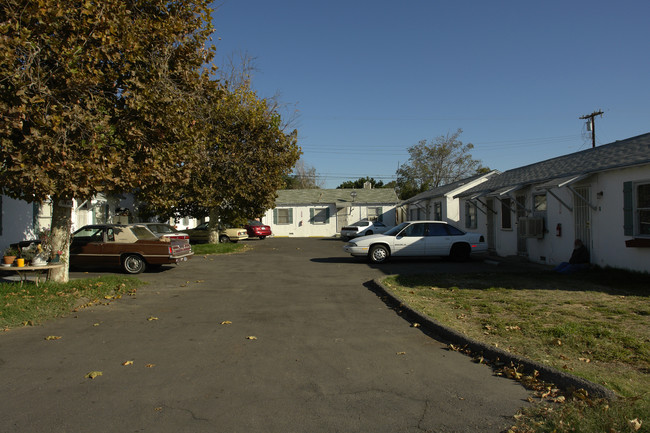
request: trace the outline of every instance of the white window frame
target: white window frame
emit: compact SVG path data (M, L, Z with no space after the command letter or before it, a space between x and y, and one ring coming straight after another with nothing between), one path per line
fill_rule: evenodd
M465 228L472 229L477 229L477 205L466 200L465 205Z
M502 198L501 201L501 230L512 230L513 228L512 208L511 208L513 200L510 198ZM509 225L505 226L506 218Z
M383 212L383 208L378 206L367 207L367 219L370 221L381 221L381 216Z
M292 214L293 208L277 208L277 224L280 225L287 225L291 224Z
M321 207L317 208L312 208L313 212L313 218L311 222L311 224L316 225L324 225L328 223L329 219L329 208L325 207ZM322 216L322 221L321 218L321 214Z
M433 212L432 219L436 221L441 221L443 220L442 209L442 203L441 201L437 201L433 203Z

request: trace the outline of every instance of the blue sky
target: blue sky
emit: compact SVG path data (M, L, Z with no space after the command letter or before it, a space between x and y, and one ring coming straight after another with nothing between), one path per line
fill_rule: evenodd
M256 59L253 86L262 98L279 94L288 116L297 110L296 127L305 163L315 168L324 188L334 188L342 182L368 176L386 182L394 179L397 166L408 161L408 146L462 129L461 141L474 144L473 156L492 169L505 170L589 148L592 141L579 117L601 109L605 115L596 118L596 145L650 132L650 2L646 0L571 0L519 1L358 0L315 2L300 0L226 0L213 4L217 64L230 55L244 53Z

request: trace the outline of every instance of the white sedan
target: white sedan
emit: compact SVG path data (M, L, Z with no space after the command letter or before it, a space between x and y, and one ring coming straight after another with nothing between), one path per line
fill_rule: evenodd
M378 234L355 239L349 242L342 249L353 256L367 257L372 263L382 263L392 256L398 257L419 256L449 256L455 260L467 260L471 253L487 251L487 244L483 235L477 233L465 232L445 222L437 221L414 221L402 223L382 234Z
M351 238L375 234L382 233L386 232L390 227L386 225L379 221L362 220L348 226L343 227L340 232L342 240L347 240Z

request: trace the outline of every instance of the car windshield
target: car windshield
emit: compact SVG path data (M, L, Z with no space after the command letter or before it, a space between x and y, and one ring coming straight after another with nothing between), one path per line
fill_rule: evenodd
M409 222L405 222L400 224L385 232L384 235L391 236L395 236L403 229L410 224Z
M353 224L352 225L352 226L361 227L369 226L370 224L370 222L368 221L359 221Z
M263 224L261 222L253 220L249 220L248 223L251 226L262 226Z

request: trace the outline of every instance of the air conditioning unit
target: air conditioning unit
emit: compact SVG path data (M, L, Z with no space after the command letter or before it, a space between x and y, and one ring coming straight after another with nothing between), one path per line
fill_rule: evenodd
M539 217L522 217L518 219L518 233L520 237L535 238L541 239L544 235L544 219Z

